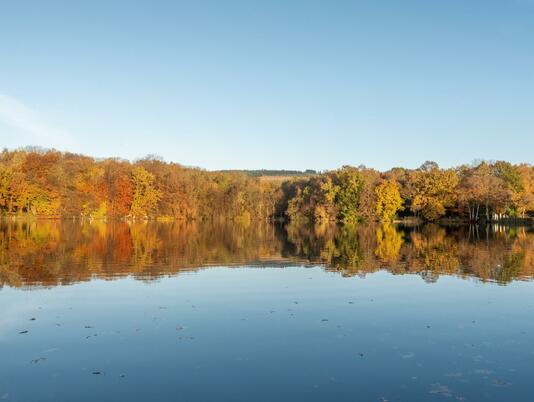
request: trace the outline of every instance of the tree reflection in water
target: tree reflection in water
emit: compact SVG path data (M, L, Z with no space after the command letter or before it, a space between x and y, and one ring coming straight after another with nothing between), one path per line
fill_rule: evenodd
M361 275L385 269L394 274L419 273L426 281L436 281L442 274L479 278L483 281L494 281L505 284L513 280L528 280L534 275L534 232L531 228L495 226L481 227L445 227L434 225L407 227L367 224L348 226L320 225L311 226L258 223L243 225L227 223L185 223L73 221L38 220L34 221L1 221L0 226L0 284L14 287L37 286L51 286L89 280L95 277L106 279L129 276L145 280L210 266L252 266L323 265L326 270L340 272L343 276Z

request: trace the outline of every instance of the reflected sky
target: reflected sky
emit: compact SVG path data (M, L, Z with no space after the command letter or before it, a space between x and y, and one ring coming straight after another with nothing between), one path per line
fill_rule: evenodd
M528 400L531 394L531 375L534 364L534 283L514 282L507 286L448 276L430 285L415 275L396 276L384 271L361 278L357 276L348 278L321 268L292 267L277 269L243 267L211 269L148 281L126 278L110 281L98 279L74 285L27 291L16 288L4 288L0 293L2 312L0 335L0 398L17 401L178 400L203 401L207 400L260 401L285 400L437 401L446 400L497 401Z

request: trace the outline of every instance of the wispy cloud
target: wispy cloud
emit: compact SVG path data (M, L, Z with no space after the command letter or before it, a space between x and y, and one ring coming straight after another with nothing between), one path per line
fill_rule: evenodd
M27 134L30 138L29 140L35 142L31 145L42 145L48 147L67 148L73 146L75 141L69 133L51 124L35 110L18 100L10 96L4 94L0 94L0 121Z

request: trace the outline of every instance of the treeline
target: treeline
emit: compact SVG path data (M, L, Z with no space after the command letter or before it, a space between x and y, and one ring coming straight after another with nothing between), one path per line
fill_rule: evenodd
M337 170L291 178L286 181L266 180L266 176L254 177L242 172L212 172L165 162L156 157L149 157L133 162L117 159L97 160L87 156L50 150L24 149L12 151L5 150L0 153L0 214L91 218L124 217L139 219L151 218L188 220L229 219L242 221L284 219L298 221L354 223L365 220L391 221L396 218L416 217L430 221L446 218L468 220L472 222L520 218L526 218L534 213L534 167L529 164L513 165L507 162L483 162L443 170L435 162L427 162L417 169L396 168L383 172L363 167L346 166Z
M261 182L242 173L209 172L162 161L155 156L133 162L117 159L96 160L86 156L55 151L33 150L24 149L13 151L4 150L0 155L0 213L11 215L27 214L39 216L85 217L97 218L116 217L200 220L220 217L243 220L266 219L271 216L276 202L277 185L267 182Z
M283 184L284 198L281 203L281 208L291 220L332 221L351 223L369 219L373 220L390 221L397 217L416 217L428 221L435 221L441 219L458 219L474 222L483 220L487 222L506 219L525 218L534 212L534 167L529 164L514 165L504 161L484 162L447 169L442 169L434 162L426 162L418 169L395 168L383 173L364 167L345 167L300 181Z

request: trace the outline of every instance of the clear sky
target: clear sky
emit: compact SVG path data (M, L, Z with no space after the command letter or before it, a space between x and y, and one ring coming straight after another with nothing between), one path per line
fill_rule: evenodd
M385 169L396 166L416 167L429 158L446 167L478 159L504 159L514 162L534 162L534 0L362 1L267 0L261 1L129 1L22 1L3 1L0 7L0 148L38 145L98 156L116 156L131 159L154 153L169 161L211 169L240 168L330 169L349 164Z

